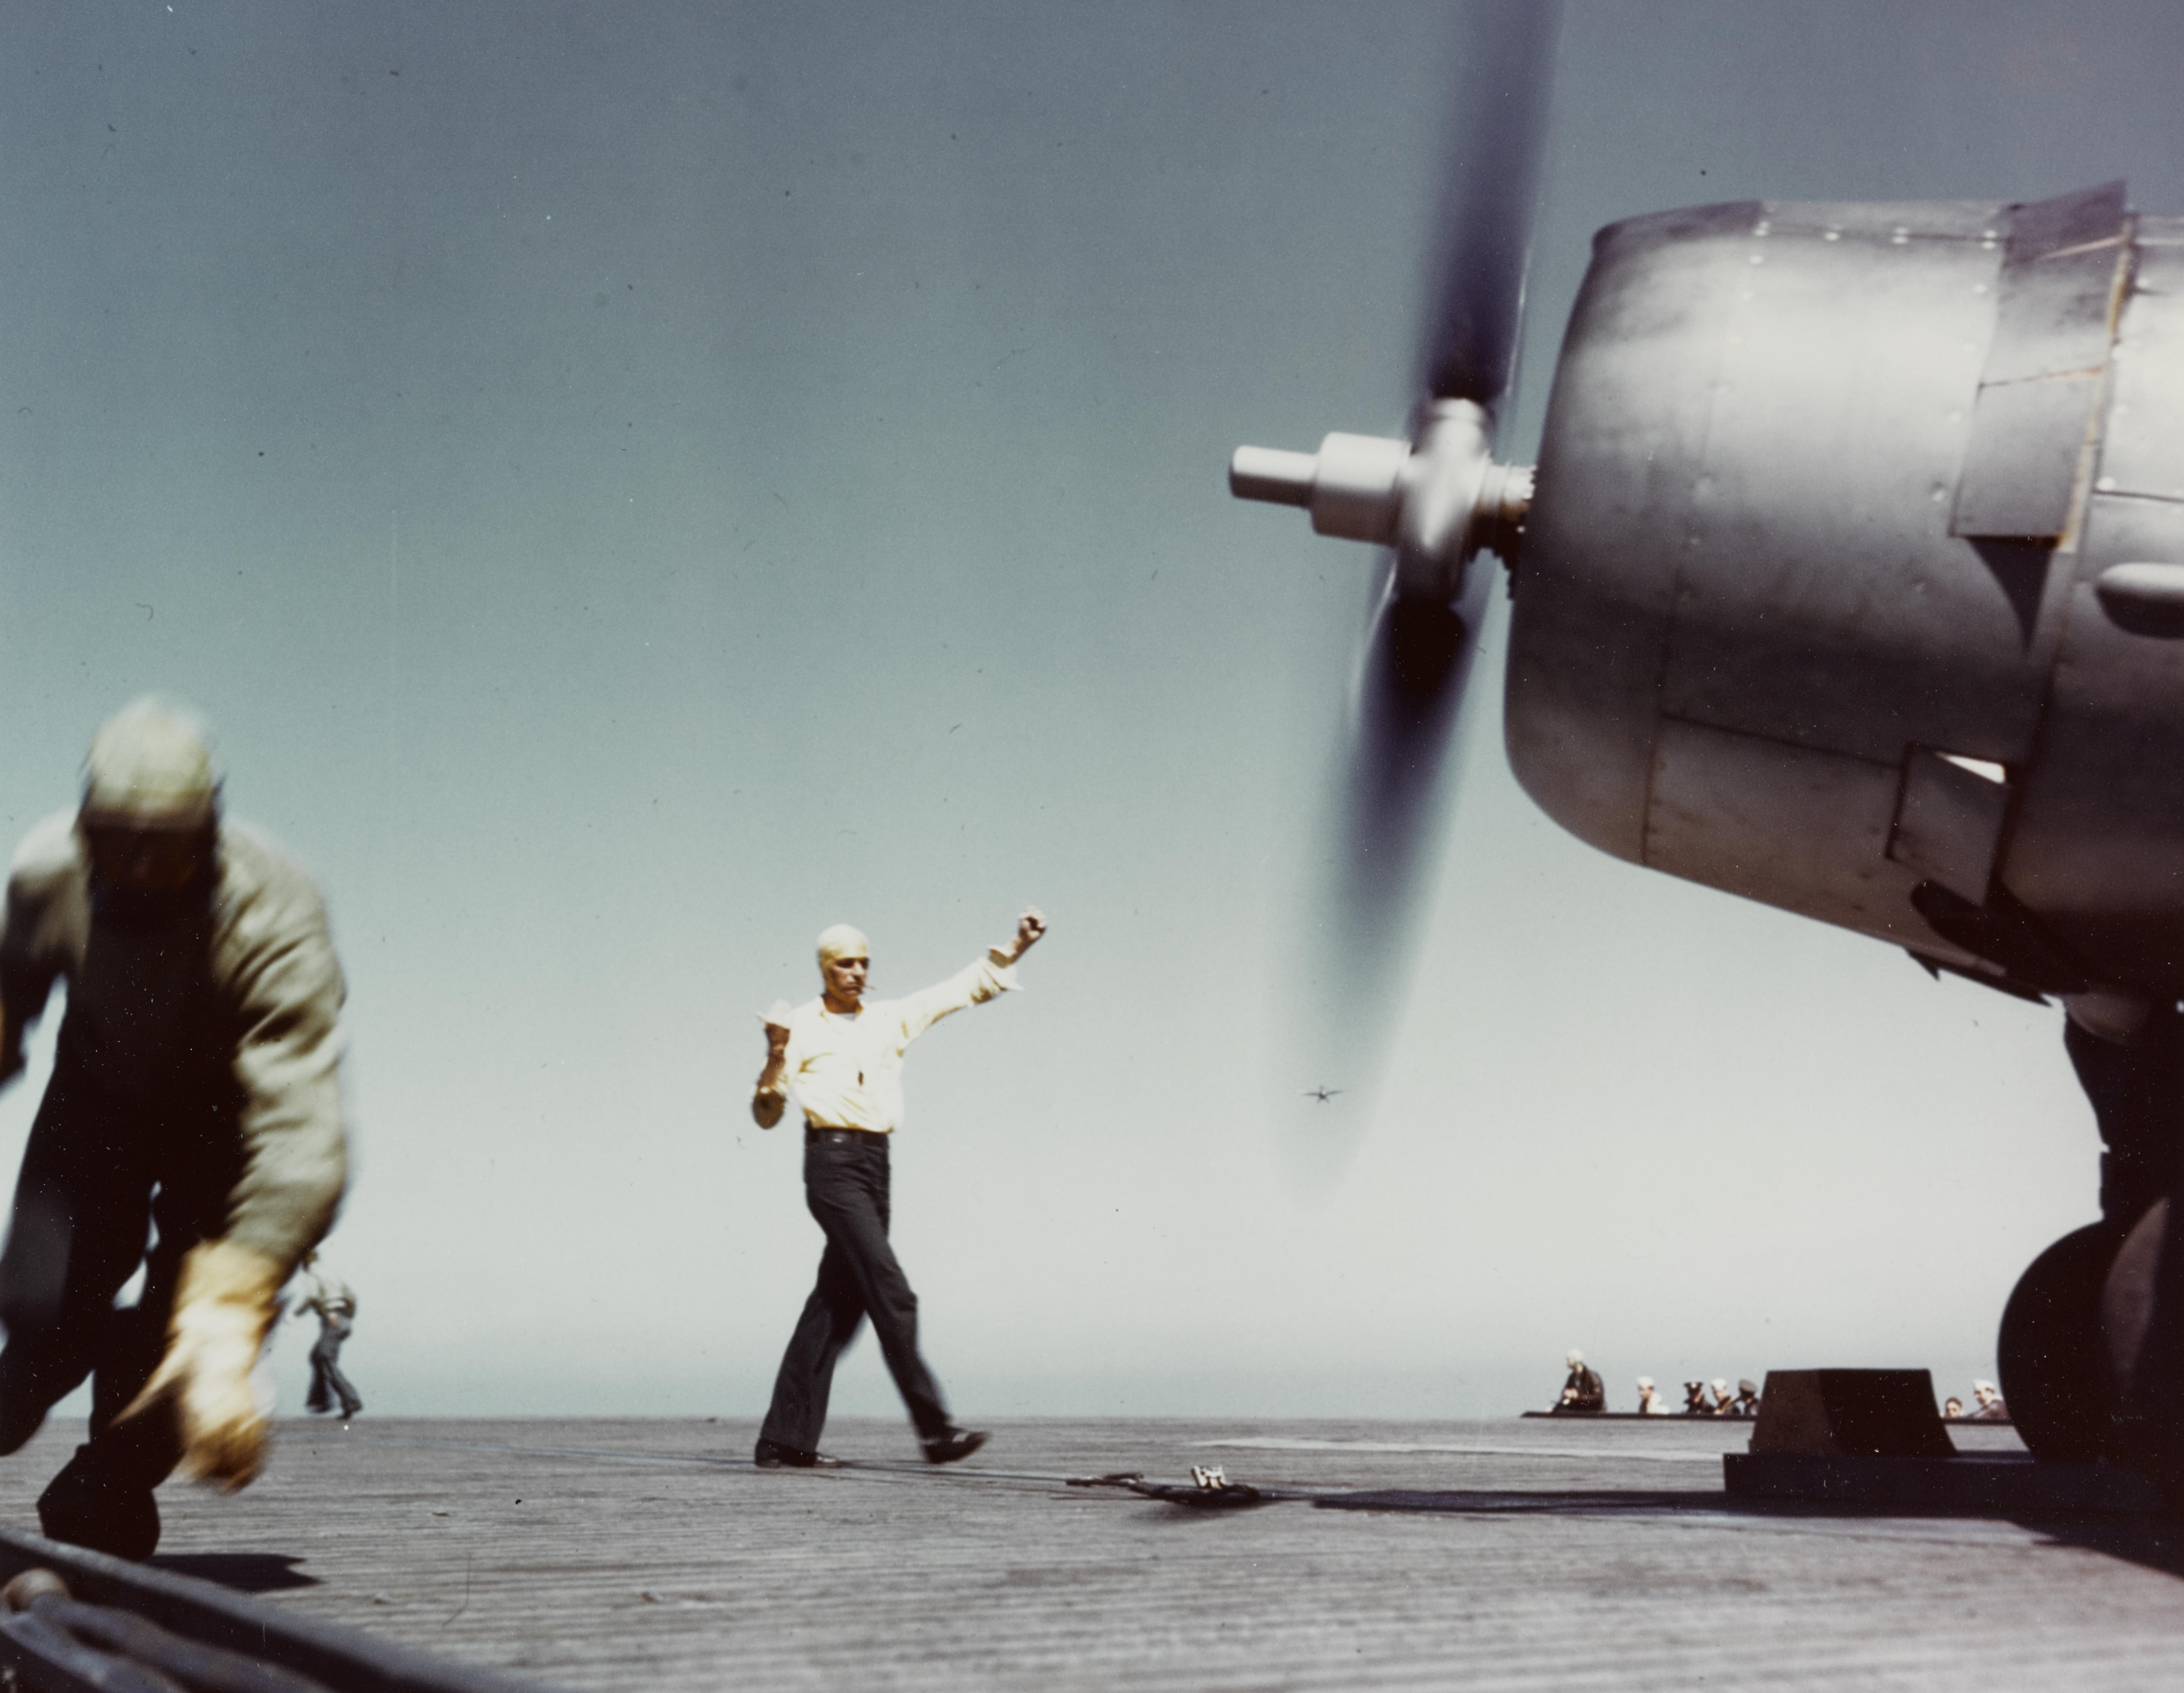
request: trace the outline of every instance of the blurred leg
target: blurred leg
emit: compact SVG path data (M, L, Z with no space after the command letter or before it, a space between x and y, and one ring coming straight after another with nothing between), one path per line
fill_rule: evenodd
M114 1101L58 1070L48 1087L26 1144L5 1248L0 1250L0 1317L8 1333L0 1357L0 1453L16 1451L36 1431L51 1406L84 1380L113 1344L127 1342L112 1301L145 1257L152 1172L143 1150L144 1128Z
M134 1308L108 1313L96 1359L89 1439L48 1486L38 1502L41 1523L49 1537L131 1558L148 1557L159 1541L159 1519L153 1492L181 1458L181 1430L170 1407L162 1407L118 1422L163 1356L181 1260L190 1249L225 1228L230 1199L242 1167L232 1099L216 1098L181 1103L145 1135L157 1150L150 1160L159 1185L149 1208L158 1236L148 1255L144 1289Z
M341 1403L341 1414L344 1420L354 1417L364 1409L363 1400L336 1364L332 1370L333 1388Z

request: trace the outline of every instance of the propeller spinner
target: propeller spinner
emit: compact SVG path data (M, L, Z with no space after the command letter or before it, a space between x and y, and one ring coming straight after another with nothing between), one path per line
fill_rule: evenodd
M1327 435L1316 455L1245 445L1235 450L1229 469L1229 489L1236 497L1307 509L1316 534L1385 545L1395 550L1394 592L1400 600L1451 602L1457 596L1465 565L1484 547L1507 556L1529 506L1533 486L1532 467L1498 463L1491 454L1492 416L1483 405L1463 398L1431 400L1417 442L1337 433Z

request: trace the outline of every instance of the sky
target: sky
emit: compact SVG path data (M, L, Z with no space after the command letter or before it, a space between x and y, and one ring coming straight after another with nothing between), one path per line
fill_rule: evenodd
M806 4L8 3L0 77L0 832L69 805L92 729L148 690L191 701L215 728L233 813L270 828L321 880L348 977L354 1183L326 1257L360 1298L347 1364L373 1412L758 1414L821 1248L800 1195L800 1137L749 1122L761 1009L816 992L812 937L844 919L872 936L876 993L906 992L959 968L1037 902L1053 924L1016 994L940 1026L912 1052L894 1238L922 1302L925 1350L967 1420L1064 1413L1485 1416L1548 1402L1580 1345L1627 1409L1633 1377L1759 1376L1768 1368L1913 1365L1963 1393L2023 1266L2096 1210L2098 1137L2060 1048L2060 1014L1925 974L1880 944L1615 862L1561 833L1516 788L1501 751L1502 616L1490 622L1468 700L1440 874L1384 1080L1297 1073L1279 1011L1315 872L1372 558L1225 492L1228 451L1401 424L1463 8L1408 3ZM1618 217L1719 199L2031 199L2123 175L2140 209L2184 212L2184 19L2165 4L1574 0L1563 36L1516 403L1502 445L1529 457L1592 232ZM868 1342L838 1377L838 1411L892 1416L898 1402ZM0 1098L0 1165L16 1161L42 1075ZM1282 1153L1319 1125L1355 1149L1338 1175ZM298 1405L307 1336L287 1330L276 1355L287 1405Z

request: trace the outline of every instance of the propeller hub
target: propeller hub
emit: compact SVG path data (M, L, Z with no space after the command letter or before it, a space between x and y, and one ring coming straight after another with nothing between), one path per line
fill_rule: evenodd
M1317 455L1247 446L1237 449L1228 470L1231 492L1235 497L1306 508L1316 533L1396 548L1397 593L1403 598L1451 601L1460 588L1464 566L1482 547L1511 556L1532 497L1532 468L1499 463L1491 457L1490 414L1468 400L1435 401L1415 442L1337 433L1326 435Z

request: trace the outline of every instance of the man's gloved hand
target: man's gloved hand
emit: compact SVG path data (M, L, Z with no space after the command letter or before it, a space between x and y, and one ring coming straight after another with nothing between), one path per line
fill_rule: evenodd
M253 1372L277 1311L276 1295L282 1277L279 1267L258 1252L217 1239L197 1246L184 1257L163 1361L143 1389L116 1421L125 1421L163 1403L171 1403L183 1442L181 1472L190 1479L207 1480L232 1492L249 1483L262 1466L269 1417L253 1386Z

